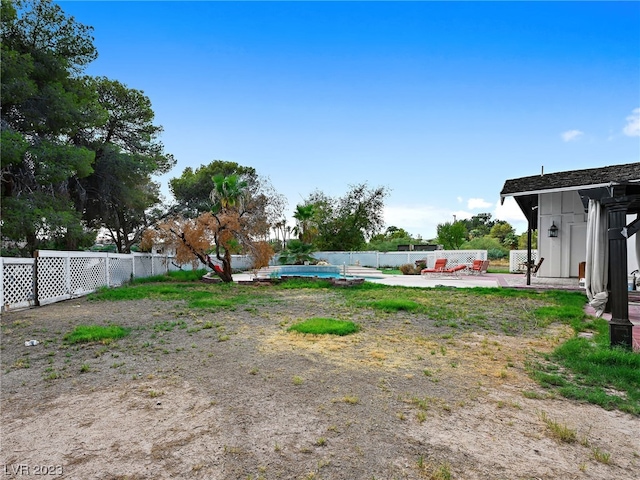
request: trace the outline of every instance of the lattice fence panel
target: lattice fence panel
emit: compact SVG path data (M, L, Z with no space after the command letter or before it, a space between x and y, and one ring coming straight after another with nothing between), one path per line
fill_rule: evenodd
M359 265L364 267L368 267L377 268L378 264L378 257L377 252L352 252L350 265Z
M114 257L109 256L109 286L120 286L131 280L133 269L133 259L129 257L126 258Z
M152 276L152 264L150 256L134 255L135 269L135 277L139 278Z
M521 272L527 268L522 268L527 261L527 250L510 250L510 266L509 268L511 272ZM537 256L537 250L531 250L531 257L533 262L536 263L538 259Z
M106 257L97 258L93 257L86 257L70 257L70 293L73 295L80 295L94 291L100 287L105 286L107 282L106 277Z
M65 257L41 257L37 259L38 263L37 273L38 291L38 301L42 304L70 297L67 287L65 261Z
M25 263L11 263L5 262L3 266L3 296L2 303L4 309L27 307L33 305L35 300L34 281L34 259L25 259Z
M470 264L475 260L487 260L486 256L487 252L483 250L440 250L435 252L435 256L433 258L433 264L428 263L427 268L433 268L435 263L435 259L442 258L447 259L447 269L457 265Z

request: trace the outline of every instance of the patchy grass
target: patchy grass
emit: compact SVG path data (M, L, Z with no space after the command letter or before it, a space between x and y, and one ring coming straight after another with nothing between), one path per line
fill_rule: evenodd
M102 342L106 343L129 335L130 329L114 325L107 326L89 325L79 325L72 331L64 336L65 341L71 344L93 342Z
M356 324L350 321L345 321L328 318L315 317L295 324L291 326L286 330L291 331L295 331L300 333L320 335L325 334L337 335L342 336L356 333L360 327Z
M451 341L469 332L483 332L513 336L543 329L553 323L569 324L574 331L593 330L597 332L595 343L583 338L573 338L562 344L552 353L527 365L530 375L553 394L596 404L608 409L616 408L634 414L640 414L640 355L608 348L608 330L606 322L593 321L584 314L585 295L581 292L542 291L502 288L474 288L470 289L393 287L369 282L346 289L333 289L328 281L308 279L294 279L266 288L228 284L202 284L193 280L200 277L200 273L173 272L150 283L139 283L97 292L90 298L98 300L135 300L145 298L184 301L188 309L219 310L251 309L259 315L260 305L281 301L277 298L287 290L308 290L309 295L330 293L333 298L343 306L345 312L384 312L386 321L393 320L395 315L413 316L420 322L429 322ZM305 333L343 335L357 331L357 325L332 319L312 319L290 328ZM218 341L228 341L230 336L220 334ZM506 370L500 375L507 376Z
M540 362L533 363L528 366L531 374L541 385L556 392L564 397L596 404L606 409L617 409L640 416L640 355L620 348L609 348L608 323L602 319L596 319L591 322L584 322L583 327L596 330L594 341L584 338L572 338L562 344Z
M199 282L207 272L205 269L199 269L197 270L183 270L171 271L166 274L140 278L136 278L132 280L132 284L152 283L169 282Z
M311 278L308 279L304 278L291 278L278 284L276 288L285 290L292 289L325 289L332 288L331 282L328 280L317 279Z
M548 430L553 437L562 442L567 443L573 443L577 441L577 434L576 430L568 427L564 424L560 423L555 420L551 419L545 412L540 412L539 415L540 419L544 422Z

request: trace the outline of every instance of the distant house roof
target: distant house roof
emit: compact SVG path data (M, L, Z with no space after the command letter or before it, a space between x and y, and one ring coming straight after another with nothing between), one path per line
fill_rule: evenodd
M640 162L597 168L577 170L531 176L514 179L506 180L500 195L502 199L507 196L514 196L527 195L557 191L575 190L605 186L612 184L623 184L635 182L640 182Z

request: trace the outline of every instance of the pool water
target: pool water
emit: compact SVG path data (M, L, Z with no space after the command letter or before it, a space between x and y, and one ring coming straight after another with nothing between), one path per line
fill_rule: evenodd
M283 276L300 276L307 277L330 278L341 278L340 268L338 266L328 265L286 265L279 267L275 274L279 278Z

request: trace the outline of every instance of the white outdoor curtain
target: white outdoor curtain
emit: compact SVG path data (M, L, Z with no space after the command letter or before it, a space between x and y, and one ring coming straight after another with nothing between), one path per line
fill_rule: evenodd
M597 318L603 315L608 297L607 289L608 279L608 223L606 214L598 201L590 199L588 207L587 230L586 261L585 283L587 296L589 300L589 304L595 309Z
M635 240L635 244L636 264L636 268L640 270L640 232L639 232L634 235ZM640 219L640 212L637 216L638 219Z

